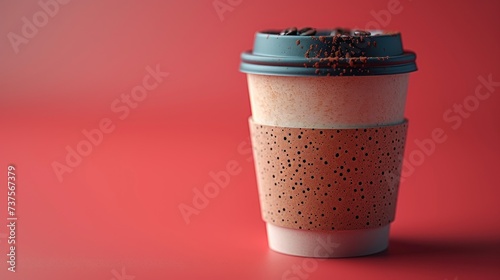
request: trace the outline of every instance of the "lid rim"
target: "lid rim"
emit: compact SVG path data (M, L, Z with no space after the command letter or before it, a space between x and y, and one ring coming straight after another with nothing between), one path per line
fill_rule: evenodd
M348 69L344 68L338 68L334 69L330 68L318 68L320 69L300 67L278 66L268 66L264 69L254 64L241 63L239 70L246 74L257 74L275 76L310 76L321 77L328 76L332 77L343 76L374 76L385 75L404 74L417 71L418 69L414 63L406 64L401 64L396 66L388 67L383 66L364 68L362 72L354 71L358 68L352 68Z

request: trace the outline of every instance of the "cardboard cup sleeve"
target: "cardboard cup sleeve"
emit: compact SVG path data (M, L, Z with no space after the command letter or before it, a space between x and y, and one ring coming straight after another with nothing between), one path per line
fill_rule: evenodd
M393 125L353 129L317 129L280 127L257 124L250 119L250 128L257 176L262 217L268 223L287 228L309 230L353 230L375 228L387 225L394 220L408 121Z

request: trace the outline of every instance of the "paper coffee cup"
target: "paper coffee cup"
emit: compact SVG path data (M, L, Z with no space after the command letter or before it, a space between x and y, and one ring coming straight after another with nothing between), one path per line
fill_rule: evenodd
M241 71L247 73L252 115L250 122L262 216L266 223L270 249L283 253L311 257L346 257L366 255L382 251L388 247L389 227L394 219L407 124L404 115L409 72L416 71L415 54L403 50L400 34L375 31L322 30L314 34L302 35L295 34L281 35L276 31L257 32L253 50L242 54Z

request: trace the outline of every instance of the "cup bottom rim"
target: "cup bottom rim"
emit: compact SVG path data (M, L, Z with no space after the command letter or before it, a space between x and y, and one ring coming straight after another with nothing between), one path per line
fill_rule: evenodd
M320 231L292 229L278 226L268 223L266 223L269 247L274 251L289 255L318 258L341 258L365 256L382 252L388 248L389 240L390 224L377 228L354 230L332 231Z

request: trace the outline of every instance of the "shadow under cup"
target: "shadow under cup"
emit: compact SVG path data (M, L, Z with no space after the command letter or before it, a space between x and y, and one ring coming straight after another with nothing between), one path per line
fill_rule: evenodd
M394 219L406 136L407 124L404 115L409 72L415 70L413 54L413 67L385 73L380 72L380 62L375 62L372 67L362 68L362 75L342 75L344 69L357 66L348 60L337 59L334 67L330 64L319 65L312 63L325 62L320 56L305 61L316 67L300 67L301 52L289 54L291 58L290 63L283 62L283 57L274 62L268 63L277 42L266 39L258 32L253 53L243 53L241 70L247 74L252 114L249 120L262 216L266 223L268 239L270 248L281 253L311 257L347 257L367 255L385 250L388 246L390 224ZM329 47L341 49L342 38L338 35L332 35ZM282 48L293 43L298 46L298 39L293 38L277 47ZM263 55L262 45L267 45L272 53ZM308 50L317 45L315 36L307 36L313 45ZM288 36L274 35L277 41ZM360 42L353 35L350 40ZM365 69L370 69L377 74L371 74ZM280 63L286 65L279 68Z

